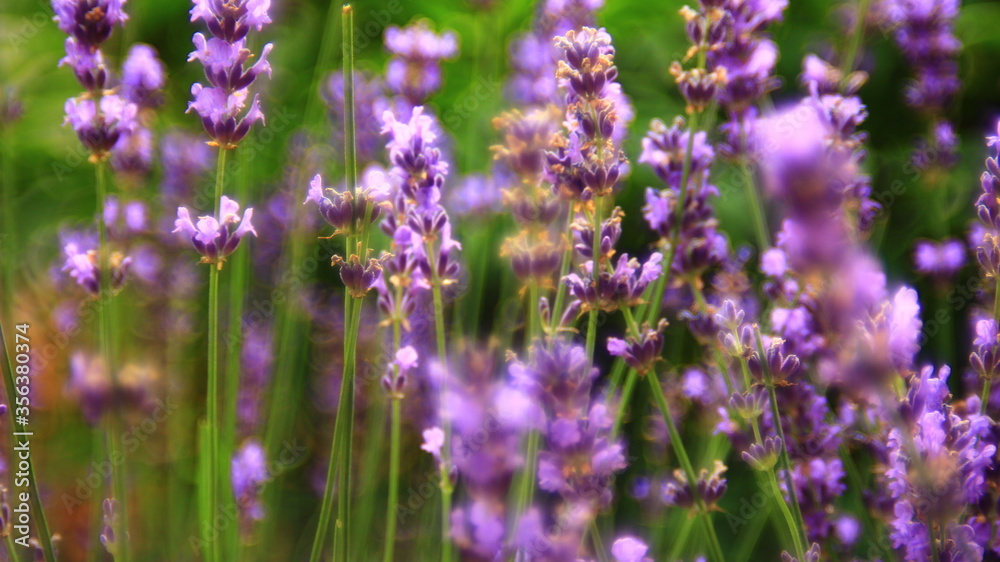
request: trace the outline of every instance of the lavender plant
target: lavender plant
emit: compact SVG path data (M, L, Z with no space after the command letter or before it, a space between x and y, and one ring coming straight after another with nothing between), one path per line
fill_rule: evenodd
M4 372L10 446L0 468L0 525L8 558L151 560L392 560L590 562L711 559L974 561L1000 557L1000 473L997 469L1000 347L1000 131L986 138L988 154L978 184L968 182L960 137L972 137L987 109L979 95L993 52L985 30L995 7L936 0L853 0L809 7L780 0L699 0L679 10L632 0L545 0L533 4L474 2L462 13L426 3L334 7L320 23L310 3L272 5L269 0L195 0L187 16L200 26L187 59L205 73L184 101L205 134L187 131L174 83L184 61L172 38L147 32L149 14L177 19L167 5L134 10L128 31L150 45L112 37L128 19L123 0L54 0L55 23L79 93L65 102L66 120L96 175L97 212L69 213L79 198L70 188L44 214L29 207L53 182L13 152L39 153L21 123L37 128L46 100L17 67L3 70L24 94L0 93ZM883 124L893 119L923 135L915 147ZM6 54L18 61L22 40L51 41L18 29ZM78 186L73 154L53 172ZM887 56L875 27L903 56ZM492 116L495 147L480 142ZM259 39L274 18L275 45ZM25 459L20 443L29 436L37 447ZM953 219L974 215L967 233ZM333 70L335 37L344 60ZM649 126L630 136L636 116Z

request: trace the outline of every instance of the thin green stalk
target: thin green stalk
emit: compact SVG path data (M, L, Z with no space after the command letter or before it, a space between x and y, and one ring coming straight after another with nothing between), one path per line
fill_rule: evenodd
M619 406L616 410L615 417L611 432L611 438L616 439L623 423L625 414L629 400L640 375L635 369L628 368L625 384ZM638 325L630 308L625 307L621 309L626 320L627 330L632 337L638 338L640 335L640 330ZM614 395L617 389L618 384L613 379L609 394Z
M384 562L391 562L393 559L397 521L395 510L398 503L399 489L399 472L401 441L401 404L399 399L392 397L392 416L390 446L390 484L386 515L386 530L385 549L383 558Z
M992 377L987 377L985 380L981 396L980 413L985 415L988 408L988 403L991 395ZM994 320L1000 323L1000 276L997 276L995 283L995 289L993 315Z
M17 553L16 546L12 533L5 533L5 541L7 558L12 562L19 562L20 559Z
M99 235L98 262L105 274L100 275L97 307L99 346L106 371L116 389L118 384L114 350L114 335L112 325L114 313L113 307L114 297L109 274L111 257L104 211L104 206L108 196L106 167L104 163L99 161L95 165ZM120 411L117 404L110 415L112 419L106 428L111 464L112 493L118 501L119 511L114 521L115 533L121 542L116 560L126 562L130 559L130 544L127 531L127 506L128 502L124 471L125 457L118 441L122 438Z
M751 208L751 212L758 245L758 252L762 252L766 249L770 247L769 232L767 221L753 175L747 162L743 161L740 165L741 170L744 176L744 183Z
M854 29L852 34L851 41L844 59L843 74L843 78L846 82L853 70L860 48L864 32L865 24L868 8L869 0L859 0Z
M601 246L602 214L602 198L598 197L593 200L594 205L593 220L592 225L593 229L592 264L592 277L595 281L599 278L603 264L600 253ZM589 362L593 365L598 325L598 320L600 313L599 309L593 307L589 313L588 327L586 343L586 352Z
M349 526L351 522L351 471L357 342L363 300L352 296L345 287L345 327L344 360L339 403L335 421L334 440L319 522L313 544L310 558L311 562L318 562L321 557L330 518L335 473L337 476L337 516L334 534L334 561L343 562L351 561L349 539ZM357 170L354 92L353 9L348 3L342 7L342 41L344 90L345 138L345 174L348 187L355 198L357 194L358 174ZM368 241L367 223L371 208L370 204L366 210L366 219L361 226L362 249L359 257L364 260ZM348 258L357 247L358 237L352 234L347 237L346 254Z
M515 521L514 529L516 527L516 523L531 504L533 500L540 442L540 434L538 430L532 428L527 435L525 471L521 473L519 484L517 491L516 504L514 513Z
M346 562L353 560L350 542L350 530L352 523L352 464L355 406L354 402L358 333L360 329L360 314L363 307L363 300L352 298L351 316L348 326L348 336L344 346L350 346L350 350L345 350L345 370L341 388L344 393L341 403L344 407L343 426L340 435L338 455L340 464L338 472L338 515L335 525L334 546L335 560ZM342 417L338 410L338 418ZM345 294L345 299L351 297Z
M611 439L614 440L618 436L624 421L626 406L630 401L636 385L640 377L638 372L630 368L624 385L622 389L622 394L620 404L617 410L611 433Z
M222 463L222 474L226 474L226 467L233 457L236 446L237 404L242 366L240 361L244 334L242 325L245 297L247 291L249 267L249 252L245 251L234 254L229 267L228 321L227 326L229 336L226 340L226 365L223 396L223 414L220 462ZM239 549L239 525L227 525L222 532L224 549L227 557L236 557ZM227 506L234 501L231 478L222 478L220 493L223 505ZM245 181L236 181L235 196L237 201L246 203L247 186ZM241 174L245 176L247 151L241 151L239 155L241 162Z
M213 518L219 513L220 501L220 487L221 481L219 451L218 356L219 268L213 263L210 270L209 286L208 339L208 366L207 415L209 448L209 481L208 486L209 512ZM206 536L210 543L209 549L210 561L216 562L221 560L221 541L212 536L212 529L206 529Z
M345 290L345 357L333 437L319 519L310 557L311 562L316 562L321 559L326 533L330 525L330 520L333 509L335 484L337 480L338 468L341 464L340 454L341 450L341 434L343 433L345 413L348 407L346 403L354 401L348 399L348 366L351 361L353 352L349 342L351 336L350 321L353 316L354 299ZM338 559L336 550L339 546L335 539L335 553L334 560ZM348 245L352 241L354 237L348 237ZM340 512L338 503L338 517Z
M607 553L605 548L598 528L596 524L596 519L591 519L589 526L589 533L593 542L595 553L597 555L599 562L608 562Z
M676 454L689 484L695 501L698 517L702 519L707 538L711 558L717 562L723 562L725 559L706 505L697 490L697 477L671 413L669 404L656 376L652 374L646 377L650 384L654 397L666 423L670 437L672 447Z
M392 411L390 442L390 450L389 491L386 509L386 535L383 562L392 562L394 553L397 519L395 511L398 503L399 489L399 470L401 443L401 398L392 394L390 396ZM399 350L401 343L401 328L398 320L393 318L393 350ZM401 296L401 288L397 287L396 292L397 296ZM399 302L399 298L394 302Z
M540 292L537 283L531 282L529 287L528 310L528 315L529 321L528 326L528 330L526 334L524 347L527 349L532 342L541 334L540 316L538 306L540 298L539 295Z
M560 272L558 280L554 305L551 311L551 324L550 329L554 330L560 322L567 289L565 284L560 281L569 273L572 262L573 255L572 232L572 227L574 216L572 209L567 209L567 221L565 231L566 247L562 258Z
M761 363L764 376L764 381L768 391L771 412L776 433L782 444L779 454L779 461L784 472L784 478L797 528L801 533L803 545L808 544L808 536L806 532L801 510L791 476L791 464L787 450L788 444L783 430L773 377L768 363L764 357L764 349L761 335L758 328L754 333L758 352L761 357Z
M44 562L55 562L56 560L49 527L43 508L41 500L41 494L37 482L32 454L23 461L27 463L27 474L31 506L37 528L38 539L40 543ZM0 345L3 349L5 366L4 377L5 390L8 397L17 396L14 377L15 373L12 363L2 319L0 319ZM8 416L9 442L12 448L18 441L18 434L32 434L26 424L20 424L15 415L15 407L7 407ZM15 457L12 451L10 458Z
M447 416L442 416L442 422L446 446L442 447L441 474L441 518L442 562L451 562L453 553L450 537L450 520L452 493L453 493L449 472L451 455L450 448L451 438L451 424ZM441 280L437 276L437 266L434 270L433 295L437 352L440 363L445 372L441 378L441 399L447 395L447 361Z

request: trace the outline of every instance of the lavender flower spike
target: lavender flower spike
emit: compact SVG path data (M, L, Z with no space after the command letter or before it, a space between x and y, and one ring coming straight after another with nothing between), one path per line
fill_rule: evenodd
M202 256L201 263L212 264L221 269L225 260L238 246L242 238L248 233L258 236L251 222L253 208L246 209L241 219L239 215L239 204L223 195L220 204L220 217L201 216L196 223L192 221L190 211L185 207L178 208L174 232L180 232L189 237L194 247Z

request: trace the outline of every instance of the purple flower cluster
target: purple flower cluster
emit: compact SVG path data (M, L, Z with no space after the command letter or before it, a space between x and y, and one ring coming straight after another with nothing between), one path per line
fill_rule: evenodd
M729 157L743 157L747 154L750 131L757 116L756 103L781 83L773 74L778 57L777 45L767 36L766 27L781 20L788 4L787 0L760 0L739 2L738 1L700 1L698 10L688 9L681 11L687 22L686 28L692 47L689 56L705 56L706 66L704 73L699 69L683 72L675 65L674 73L689 104L696 109L703 108L712 100L717 101L728 114L730 120L721 128L726 140L719 149Z
M440 88L442 81L441 61L455 58L458 53L458 38L454 32L434 33L426 20L419 20L404 28L390 26L385 33L385 46L392 56L386 74L386 83L394 93L403 97L411 107L422 106L432 94Z
M189 239L197 252L202 255L201 262L221 269L226 259L238 246L243 237L248 234L257 235L251 222L253 208L247 208L241 218L239 214L239 204L226 196L221 196L218 216L200 216L196 223L192 220L189 209L179 206L173 232L179 232Z
M63 252L66 258L62 271L66 272L71 278L91 296L97 297L101 290L101 276L110 275L110 289L115 292L123 287L128 277L129 270L132 264L132 258L125 256L119 252L113 252L104 259L99 259L98 250L92 236L72 236L64 240Z
M591 399L591 391L599 370L592 367L583 348L556 341L551 349L541 344L532 347L527 363L515 362L510 365L510 373L515 386L524 390L543 409L541 428L544 444L538 458L538 486L543 490L558 494L563 500L566 509L576 514L558 536L546 535L540 510L531 511L523 518L518 532L520 546L529 552L529 558L539 548L566 549L573 536L578 536L599 510L610 505L613 495L613 476L627 466L623 444L611 439L609 433L612 423L612 413L600 397ZM567 558L553 556L553 561Z
M547 0L538 4L538 11L532 30L515 39L510 46L510 58L513 70L507 89L516 101L526 106L543 106L563 101L559 99L556 71L560 53L552 42L556 37L565 35L568 31L595 26L594 13L603 6L605 0Z
M441 204L441 192L448 173L449 167L436 146L437 136L434 117L423 113L423 107L415 107L408 121L399 121L391 111L386 111L383 117L383 133L389 136L387 149L392 166L389 172L391 190L392 212L388 213L382 225L384 231L392 237L397 256L403 253L407 256L394 258L391 262L404 268L391 274L411 279L411 291L439 284L443 287L457 283L460 265L456 258L457 251L461 250L461 244L451 236L452 228L447 211Z
M932 241L921 241L916 244L914 255L914 262L917 271L925 275L941 279L950 279L962 268L966 260L966 248L962 241L952 238L940 242Z
M939 552L943 560L981 560L984 548L975 540L975 533L962 516L966 506L976 504L986 492L986 472L991 469L996 447L985 440L991 433L992 420L978 413L979 403L975 397L969 399L967 412L961 415L949 402L950 395L947 384L949 372L946 366L935 374L929 366L913 379L905 399L900 403L898 416L903 422L890 431L887 445L888 469L885 476L893 513L891 538L895 547L901 549L907 561L927 560L932 550Z
M916 75L906 92L907 103L917 109L935 116L941 116L948 107L961 86L958 76L957 56L962 46L954 34L954 24L959 12L959 2L955 0L890 0L887 9L889 21L896 26L895 40L913 67Z
M452 537L463 554L463 559L490 560L506 549L508 540L506 499L516 472L523 468L524 460L519 449L522 437L528 429L538 428L542 421L542 412L526 390L496 376L494 349L468 350L460 354L451 372L460 373L448 386L448 394L445 398L445 411L452 423L451 459L470 498L451 513Z
M722 233L717 230L717 221L708 198L719 194L717 188L709 182L709 177L715 154L704 132L696 133L693 140L685 129L683 120L678 119L669 127L657 119L652 122L648 133L642 142L642 152L638 161L650 166L667 187L658 191L651 187L646 189L643 215L651 230L657 234L662 244L673 245L673 263L668 265L678 274L698 276L702 270L722 262L728 255L728 242ZM689 160L686 178L684 172L685 160ZM690 158L686 155L690 145Z
M233 495L240 512L240 518L245 526L264 518L264 507L260 496L263 486L270 478L266 457L266 453L262 445L254 439L245 441L235 453L231 461L231 479Z
M615 141L620 140L621 118L618 112L620 88L615 81L618 73L614 63L614 49L611 44L611 38L605 30L585 27L578 32L572 30L555 41L561 52L558 74L560 85L566 90L566 120L567 134L556 139L556 150L547 153L545 179L552 184L555 193L571 201L586 202L613 194L620 177L627 171L627 160Z
M202 20L214 36L208 39L200 32L192 36L196 49L189 56L188 61L198 60L202 63L208 83L207 87L195 82L191 90L194 99L188 104L188 111L196 110L213 144L225 149L232 149L243 139L257 120L265 120L259 104L259 94L255 94L248 110L244 113L249 95L249 88L259 74L266 73L269 77L272 69L266 59L273 47L270 43L264 45L259 59L249 67L245 65L253 55L246 47L246 37L252 27L259 31L272 21L269 16L270 0L194 0L194 5L190 12L192 22Z

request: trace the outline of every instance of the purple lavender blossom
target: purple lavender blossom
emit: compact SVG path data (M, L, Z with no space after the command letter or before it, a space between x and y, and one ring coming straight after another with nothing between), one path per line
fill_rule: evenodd
M99 357L91 356L83 352L74 352L70 358L69 380L67 382L67 392L74 397L79 404L85 420L92 425L99 423L104 413L111 405L114 392L110 378L103 360Z
M328 223L337 228L332 236L341 235L352 236L376 222L385 208L392 206L387 200L389 195L387 182L373 180L377 176L384 178L386 174L379 168L367 171L366 176L373 178L371 187L365 187L358 189L355 196L349 190L337 191L331 188L324 188L321 175L317 174L310 183L307 197L303 204L314 203ZM364 224L366 217L368 222Z
M208 172L212 164L212 157L210 149L195 136L178 131L173 131L164 136L159 148L161 164L163 170L162 189L168 204L189 198L196 185Z
M605 0L547 0L538 4L538 10L532 31L514 39L510 46L510 58L513 72L507 89L516 101L525 105L543 106L552 103L560 103L555 75L559 52L553 45L553 39L570 31L596 25L594 13L603 6Z
M649 131L643 141L643 150L638 162L649 165L668 187L659 191L647 187L643 215L650 228L660 237L661 244L668 243L676 245L672 267L676 272L696 275L708 267L722 262L728 254L726 238L716 229L717 223L709 198L718 195L718 189L709 182L709 173L714 160L714 151L706 141L705 133L698 133L691 140L682 119L677 119L669 128L657 119L651 122ZM686 186L682 186L684 165L689 141L691 145L691 162ZM684 208L680 214L677 208L683 199Z
M557 139L556 150L547 152L545 178L552 185L553 192L566 199L584 202L612 194L616 189L618 181L628 170L626 157L614 141L621 136L615 132L621 126L616 101L621 97L614 95L617 75L610 35L603 29L584 27L578 32L571 30L565 36L556 38L556 45L562 51L558 73L561 87L565 89L567 106L566 111L568 135Z
M696 498L700 498L710 510L714 508L727 489L727 481L723 474L727 471L727 467L720 461L716 460L712 471L702 470L693 486L688 480L684 472L680 470L674 470L673 479L664 483L661 493L661 499L668 505L675 505L690 510L698 504Z
M217 0L194 0L194 6L191 10L191 21L203 20L215 37L207 40L202 33L196 33L193 39L196 49L189 57L188 61L199 60L204 67L209 88L195 82L191 90L194 100L188 103L188 111L195 110L199 115L206 131L213 140L211 144L227 149L235 148L256 121L265 122L259 103L259 94L255 94L249 108L244 112L249 95L248 88L259 74L266 73L270 76L270 66L266 59L273 47L270 43L265 45L257 62L248 68L243 67L253 54L245 48L245 38L251 27L259 31L271 21L268 15L271 0L234 0L228 3Z
M391 138L386 145L392 165L388 175L393 189L393 212L388 214L382 226L384 231L391 236L399 250L410 254L421 275L420 283L428 287L435 282L445 286L456 284L461 268L456 255L462 245L452 237L452 227L446 210L441 204L441 193L449 168L436 145L436 123L432 116L423 114L423 107L415 107L407 122L399 121L391 111L385 111L382 132Z
M103 53L100 49L93 49L88 45L82 43L73 37L68 37L65 42L65 48L66 56L59 61L59 66L67 65L72 68L79 83L89 92L98 92L104 89L109 77L109 72L105 64Z
M150 108L158 106L163 102L161 93L166 81L164 64L160 61L154 48L144 44L135 44L130 49L127 57L122 66L121 89L121 96L141 108Z
M115 25L123 25L129 16L122 9L127 0L53 0L52 5L55 15L54 19L60 30L76 39L79 44L86 46L93 51L108 39Z
M616 539L611 548L611 553L616 562L652 562L652 558L645 556L649 550L647 544L636 538L627 536Z
M105 95L96 103L93 99L70 98L65 105L66 118L65 122L71 125L86 148L92 152L91 160L104 159L122 136L132 133L137 125L136 120L137 106L116 95Z
M621 307L630 307L639 303L647 287L663 273L660 263L663 258L661 253L653 253L644 264L633 258L629 258L628 254L621 254L614 269L601 272L593 280L593 261L587 261L582 268L584 276L573 273L562 279L569 288L571 293L582 305L582 310L587 311L595 309L607 311L614 311Z
M415 107L423 104L441 86L442 80L441 61L455 58L458 53L458 36L450 31L438 35L431 30L427 21L419 20L404 28L390 26L385 33L385 47L392 55L386 73L386 81L390 89L397 94L403 96L410 105Z
M613 418L601 399L590 400L590 390L598 373L597 369L592 368L582 347L556 343L551 350L542 345L533 347L527 364L516 362L511 364L510 373L514 384L524 389L544 405L547 419L543 433L546 445L539 455L538 484L541 489L560 494L566 502L588 505L590 511L608 506L612 498L611 484L614 474L627 467L623 444L607 439Z
M983 441L992 422L978 413L978 397L971 398L969 412L961 417L948 402L950 396L947 385L949 371L945 366L936 374L928 367L915 377L899 409L904 425L890 429L888 441L888 463L886 478L889 493L894 505L891 538L895 547L902 549L907 561L926 560L933 549L944 551L943 558L959 560L982 558L983 550L973 539L974 533L964 522L962 515L965 506L976 503L985 493L985 471L991 466L996 447ZM948 541L935 547L930 542L938 542L937 526L941 526Z
M951 238L939 242L931 241L921 241L917 243L914 253L914 261L916 269L920 273L942 279L952 278L964 265L966 257L964 244L959 239Z
M231 463L231 479L234 498L240 511L241 521L246 525L264 518L264 507L260 496L263 486L271 477L267 465L265 449L258 441L251 439L243 443L234 454Z
M143 178L151 172L153 161L153 134L148 128L138 127L133 132L119 137L111 152L111 163L114 170L126 176L137 178Z
M997 125L997 136L987 137L987 146L993 148L993 155L986 159L986 169L981 177L981 185L982 191L976 205L976 210L982 226L973 238L977 259L984 273L995 278L1000 276L1000 232L1000 162L1000 120Z
M119 252L112 252L106 264L99 264L98 253L95 247L88 248L80 245L80 240L72 239L65 243L63 250L66 259L62 271L68 272L69 276L92 296L99 295L101 288L101 276L108 271L110 275L110 287L113 292L121 289L127 280L129 269L132 263L132 259L123 255Z
M239 215L239 204L225 196L221 196L219 217L201 216L196 223L192 221L189 209L179 206L173 232L180 232L190 239L193 246L202 256L201 263L211 264L220 269L228 256L237 248L242 238L247 234L257 235L251 222L253 209L249 208L244 211L242 219Z
M251 28L261 31L264 25L272 22L268 13L271 0L193 0L194 6L190 11L192 23L199 20L204 21L214 35L230 43L234 43L245 38Z
M106 498L102 505L104 526L101 534L99 538L101 543L109 554L115 558L118 554L119 543L114 530L116 526L116 520L121 516L117 499L110 498Z
M906 91L907 103L918 110L939 114L945 110L961 86L957 76L958 68L956 60L961 44L954 35L953 27L959 11L959 2L955 0L932 1L928 0L894 0L889 2L888 16L896 26L895 39L900 48L913 65L916 77Z

